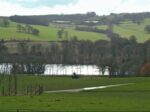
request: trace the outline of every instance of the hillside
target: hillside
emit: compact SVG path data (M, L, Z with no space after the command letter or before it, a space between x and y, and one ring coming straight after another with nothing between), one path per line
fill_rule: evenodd
M17 32L17 28L16 28L18 23L12 22L11 21L9 27L0 27L0 39L4 39L7 40L12 39L21 40L19 39L23 40L26 39L42 41L57 41L66 40L66 38L64 38L64 35L62 39L58 38L58 34L57 33L59 29L60 31L61 27L62 26L58 26L53 24L48 26L33 25L31 26L39 30L40 32L38 36L32 35L30 34ZM68 32L68 39L70 39L74 37L75 36L80 40L93 40L91 41L99 40L104 39L102 40L107 40L107 37L103 34L96 33L92 32L88 32L84 31L85 32L79 31L77 31L71 26L72 27L68 26L70 27L65 27L64 30Z
M130 21L122 22L119 26L117 25L114 26L114 32L115 32L122 36L123 37L129 38L130 36L134 35L137 39L137 41L141 43L145 42L145 41L150 39L150 34L145 31L144 30L144 29L146 25L150 25L150 18L149 18L147 19L146 19L140 24L139 25Z
M25 23L26 24L40 25L49 26L47 25L51 22L58 21L66 21L77 24L81 24L84 21L92 20L96 18L98 18L98 17L95 12L89 12L85 14L72 14L68 15L64 14L58 15L59 14L51 15L43 15L33 16L35 15L31 16L22 16L14 15L16 16L11 16L10 19L11 20L15 22Z
M135 36L137 40L137 42L142 43L150 39L150 34L145 31L144 29L146 25L150 25L150 18L145 19L143 22L142 22L139 24L134 23L131 21L126 21L122 22L118 25L113 25L112 29L113 31L114 32L120 35L121 37L129 39L131 36ZM101 25L103 26L98 26L99 29L106 29L109 27L106 25Z
M69 40L74 37L76 37L80 40L88 40L92 41L103 40L109 40L105 32L105 30L109 29L111 24L111 30L115 33L120 35L120 37L127 38L129 39L131 36L135 36L137 40L137 42L142 43L150 39L150 34L148 33L144 30L146 26L146 25L150 25L150 13L146 13L116 14L111 14L107 16L98 16L93 12L91 12L86 14L65 15L55 15L35 16L14 16L10 17L10 25L6 27L4 27L0 25L0 39L8 40L12 39L21 40L26 40L47 41L60 41L68 39ZM25 26L25 25L29 23L33 28L39 30L39 35L34 35L26 33L18 32L17 31L17 25L20 24ZM58 32L63 29L64 34L63 32L62 37L63 38L59 38ZM104 31L104 32L96 32L91 28L96 28ZM78 30L76 29L77 27L86 28L85 30ZM47 22L47 25L42 24L42 22ZM17 22L12 22L15 21ZM42 25L37 25L40 24Z

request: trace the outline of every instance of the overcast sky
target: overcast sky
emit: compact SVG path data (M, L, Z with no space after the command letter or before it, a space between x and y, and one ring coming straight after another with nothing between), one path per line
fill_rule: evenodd
M0 16L20 15L36 15L55 14L61 14L61 13L65 14L80 13L84 13L92 11L96 12L99 15L106 15L112 13L134 12L145 12L150 11L150 0L0 0Z

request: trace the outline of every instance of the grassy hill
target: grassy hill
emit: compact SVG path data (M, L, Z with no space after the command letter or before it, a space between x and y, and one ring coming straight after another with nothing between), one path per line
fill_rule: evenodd
M145 42L145 41L150 39L150 34L145 31L144 30L144 29L146 25L150 25L150 19L149 18L145 19L142 23L141 21L141 24L137 24L132 22L133 21L126 21L122 22L118 25L114 25L113 28L113 32L117 33L118 34L122 37L130 39L129 38L134 35L135 36L136 36L138 42L141 43ZM99 29L106 29L109 27L105 25L102 26L98 26Z
M68 39L70 39L74 37L75 36L80 40L89 40L93 41L100 40L109 40L105 34L92 32L84 31L79 31L75 30L75 26L71 25L65 25L51 24L48 26L33 25L31 26L39 30L40 32L39 36L37 36L30 34L17 32L17 31L16 27L18 23L12 22L10 22L10 26L8 27L0 27L0 39L6 39L4 40L15 39L20 40L27 39L41 41L59 41L67 39L65 38L61 38L63 39L58 38L58 33L57 35L58 30L59 30L63 27L65 32L66 30L68 33ZM137 40L139 43L143 43L144 42L150 38L150 34L149 34L145 31L144 30L145 26L150 24L150 19L148 18L139 24L134 23L131 21L124 21L122 22L118 25L113 25L113 31L121 36L125 38L128 38L132 36L132 35L136 36ZM102 25L100 26L95 26L98 27L100 29L106 29L109 27L106 25Z
M150 19L146 19L139 25L129 21L125 22L124 21L121 25L117 26L114 27L114 32L115 32L121 35L121 36L129 38L129 37L133 35L137 37L137 41L142 43L143 42L149 39L150 39L150 34L145 31L144 30L144 29L146 25L150 25Z
M61 28L60 26L54 25L47 26L33 25L32 26L40 31L40 32L39 36L37 36L30 34L17 32L16 25L17 27L17 23L13 22L10 22L10 26L8 27L0 27L0 39L6 39L4 40L15 39L26 39L42 41L54 41L65 40L65 38L59 39L57 34L58 30L62 29ZM73 28L75 27L65 27L65 29L64 30L68 32L68 39L70 39L74 37L75 36L80 40L93 40L91 41L100 40L107 40L109 39L105 36L107 35L91 32L81 31L77 31Z

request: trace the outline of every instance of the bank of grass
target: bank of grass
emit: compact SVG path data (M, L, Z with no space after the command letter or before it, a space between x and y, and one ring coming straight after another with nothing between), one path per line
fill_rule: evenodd
M4 112L7 111L12 111L16 112L18 108L19 112L25 111L29 112L58 111L62 111L66 112L77 111L82 112L86 111L91 112L95 111L100 112L123 112L121 111L130 112L136 111L139 112L146 112L150 111L150 105L149 107L150 101L150 78L139 78L135 77L131 78L114 78L108 79L110 78L90 77L83 77L79 79L72 79L69 77L52 77L30 76L19 76L18 79L19 87L21 90L21 86L24 82L24 86L25 85L37 83L43 84L47 91L48 90L54 90L69 89L85 87L97 86L114 84L127 83L135 83L135 84L124 86L103 89L84 92L76 93L61 93L43 94L40 96L10 96L12 97L7 96L3 97L2 95L0 98L0 110Z

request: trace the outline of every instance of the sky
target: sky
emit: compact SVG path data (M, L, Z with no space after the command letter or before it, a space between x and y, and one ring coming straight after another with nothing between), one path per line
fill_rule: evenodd
M99 15L107 15L111 13L126 13L145 12L150 12L150 0L0 0L0 16L22 15L38 15L57 14L71 14L78 13L95 12Z

